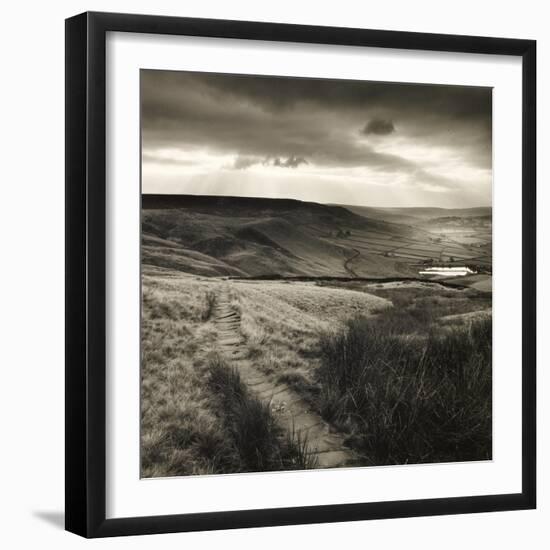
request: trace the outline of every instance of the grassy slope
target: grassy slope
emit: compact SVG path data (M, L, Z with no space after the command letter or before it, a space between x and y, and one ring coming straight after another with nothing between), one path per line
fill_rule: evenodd
M242 311L242 331L247 340L250 355L267 374L290 385L304 396L318 412L348 435L348 442L363 456L366 464L389 464L463 460L483 460L491 457L491 365L490 294L470 289L461 290L435 286L427 283L373 284L351 282L336 284L335 288L283 283L242 283L234 285L235 301ZM373 301L373 292L387 301ZM368 301L362 302L362 293Z
M241 312L241 330L246 340L249 354L260 369L276 378L285 375L302 376L311 381L313 373L318 361L317 346L319 334L342 322L345 316L354 313L368 314L390 306L387 300L363 293L346 290L322 288L311 284L301 283L255 283L244 282L232 284L234 305Z
M247 274L243 271L220 260L197 251L188 249L175 242L145 234L142 238L142 263L147 266L155 266L170 269L175 269L182 272L205 276L216 276L223 275L242 276Z
M380 232L397 237L417 235L414 230L401 225L366 219L338 206L330 206L291 200L218 197L170 196L164 197L144 195L143 200L143 214L142 219L144 263L205 275L276 275L350 276L344 265L346 260L355 254L352 244L333 237L340 231ZM382 256L365 253L352 266L357 275L370 276L403 275L411 270L404 264ZM201 255L192 258L191 251Z
M240 385L229 372L225 373L217 358L217 326L209 317L212 304L211 297L219 290L217 280L200 280L171 271L147 268L143 277L141 404L142 476L149 477L236 472L308 466L296 445L288 441L282 445L276 441L274 427L269 425L268 412L241 389L237 397L227 384ZM364 313L388 305L385 300L356 292L320 288L305 284L249 283L234 283L232 292L235 305L243 311L242 330L246 337L249 354L262 370L272 372L275 381L285 374L303 375L312 385L314 369L319 365L314 355L319 334L334 325L334 314L343 305ZM254 433L257 445L271 452L254 463L252 459L255 455L241 433Z
M143 281L141 408L142 476L147 477L208 473L230 469L234 462L230 441L221 427L207 386L208 374L204 350L212 348L216 336L213 324L207 321L203 322L207 306L207 287L188 278L153 276L145 275Z
M314 408L349 434L349 440L365 457L365 464L485 458L491 445L486 433L491 421L487 386L490 382L489 340L468 337L469 316L456 315L490 308L490 294L444 288L426 284L369 284L353 282L327 288L307 283L233 282L231 286L233 305L242 312L241 328L250 359L275 382L284 381L309 400ZM167 270L146 270L143 281L142 384L142 474L146 477L232 472L293 467L292 449L276 447L266 411L247 397L232 402L212 380L216 354L217 328L208 315L219 283L215 280L200 280ZM372 409L354 409L362 395L351 396L338 378L325 375L343 371L337 364L350 366L346 379L354 391L369 387L370 398L382 415L375 415ZM267 462L251 466L251 452L242 436L243 431L258 433L258 445L271 449ZM441 347L435 340L428 344L432 360L421 362L425 340L440 326L439 318L454 315L439 333L451 341ZM446 402L454 418L461 421L436 431L433 418L444 416ZM376 376L369 378L353 349L365 349L369 364L377 364ZM437 396L432 405L427 392L419 402L414 385L425 378ZM398 402L398 410L422 412L422 424L404 423L409 414L389 415ZM350 327L355 330L359 348L346 349ZM448 357L474 357L477 361L452 363ZM372 319L351 324L347 317L364 319L367 314ZM365 338L378 342L374 347L365 348ZM465 379L458 366L463 363L469 370ZM439 361L445 349L457 350ZM398 390L409 375L406 392ZM401 358L407 358L407 371L402 370ZM462 383L468 382L469 402ZM242 418L240 411L257 411ZM421 440L414 440L414 433L422 433ZM463 342L471 342L471 347L463 350ZM374 424L375 420L385 418L384 424ZM461 441L462 432L471 434ZM266 420L257 425L257 416ZM474 424L481 427L472 433ZM452 440L445 442L446 432Z
M172 272L148 272L143 278L142 355L141 384L141 477L164 477L203 474L302 469L315 466L304 447L287 434L282 434L273 417L270 408L249 393L236 372L220 358L217 348L217 327L210 317L217 284L213 281L200 281Z
M487 457L490 400L486 395L490 377L486 332L478 340L467 333L472 311L490 309L490 293L419 285L372 285L357 281L322 287L304 283L233 282L232 289L233 306L241 310L241 326L250 359L276 382L284 381L309 400L312 406L349 433L351 443L373 464ZM224 399L218 386L212 385L217 327L207 317L218 281L193 279L184 272L207 277L226 275L347 275L343 262L353 254L352 243L333 236L337 232L351 228L353 237L360 233L385 231L398 237L415 236L414 230L399 225L363 219L341 208L287 201L198 198L186 206L186 197L178 197L178 208L166 208L162 200L143 210L143 252L142 473L145 477L247 471L252 469L289 467L290 447L285 450L275 444L268 414L244 394L235 402ZM430 340L442 317L447 318L439 337L449 339L444 347L463 353L462 342L470 343L465 355L477 358L475 363L464 363L475 384L468 387L473 400L452 400L464 390L459 367L444 373L438 360L420 361L427 341L431 355L443 357L436 340ZM350 265L359 276L403 275L403 262L362 251ZM257 443L273 450L266 464L251 465L248 451L239 435L242 430L263 434ZM428 396L420 402L416 393L388 392L387 387L397 387L411 373L409 389L427 376L437 396L431 411ZM362 362L349 362L352 350L346 349L349 331L356 331L359 349L369 350L369 361L377 362L376 376L370 378ZM462 424L454 424L453 445L445 447L445 430L437 431L431 418L445 415L445 401ZM326 375L328 364L332 373L340 355L346 355L344 380L352 373L351 385L342 392L342 379ZM360 393L349 399L350 389L367 388L378 412L355 406L363 399ZM393 415L394 407L424 415L422 424L403 424L406 414ZM465 442L459 439L461 430L471 434L472 421L482 429ZM377 320L353 323L350 319L373 314ZM402 357L407 357L409 374L398 369ZM373 348L365 345L365 335L382 344ZM422 433L422 446L414 438L414 432ZM443 379L448 388L435 391ZM257 417L266 420L258 425L253 422ZM481 290L488 290L485 278ZM249 415L234 412L257 411ZM388 311L390 301L396 306Z

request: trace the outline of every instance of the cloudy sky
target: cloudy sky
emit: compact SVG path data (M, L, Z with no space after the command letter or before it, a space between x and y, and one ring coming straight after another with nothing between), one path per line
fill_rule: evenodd
M431 206L454 207L491 205L492 155L491 139L492 109L491 89L483 88L334 80L326 80L141 70L142 129L142 189L144 193L175 193L294 198L319 202L375 206Z

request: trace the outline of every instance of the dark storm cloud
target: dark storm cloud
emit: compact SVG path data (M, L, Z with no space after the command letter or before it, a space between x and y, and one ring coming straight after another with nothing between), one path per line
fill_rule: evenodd
M381 135L387 135L392 133L395 131L395 127L392 121L378 118L373 118L367 123L363 129L363 134L368 135L372 134Z
M309 164L307 160L303 157L292 155L285 159L280 157L270 158L268 157L264 158L249 156L238 156L233 163L233 168L239 170L247 169L255 165L273 166L283 168L296 168L303 164Z
M378 106L407 112L446 113L453 118L475 119L480 117L490 119L491 89L459 86L442 86L377 82L259 76L225 75L201 73L162 72L172 85L192 81L204 91L223 97L244 100L273 112L282 112L294 109L296 105L317 104L325 107L357 109ZM154 71L146 71L150 75ZM151 76L155 80L159 76Z
M436 185L447 186L447 177L432 176L428 168L396 150L392 153L381 151L376 144L369 141L372 136L385 136L384 143L397 138L413 140L426 146L450 147L465 164L478 168L486 168L491 166L491 90L487 88L459 87L370 82L264 77L161 71L142 71L142 113L143 147L147 155L160 148L206 149L214 154L229 154L237 156L233 167L242 170L271 158L272 165L290 168L296 168L306 164L335 167L364 167L389 173L402 173L422 176ZM395 132L394 121L398 121L399 132Z
M281 159L277 156L273 161L273 166L281 167L286 168L296 168L302 164L308 164L308 161L304 157L294 156L290 156L286 159Z

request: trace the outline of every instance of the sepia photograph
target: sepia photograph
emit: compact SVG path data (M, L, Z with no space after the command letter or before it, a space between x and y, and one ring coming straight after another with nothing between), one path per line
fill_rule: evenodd
M485 461L492 460L492 88L483 87L157 70L140 70L141 131L141 279L140 474L144 478Z

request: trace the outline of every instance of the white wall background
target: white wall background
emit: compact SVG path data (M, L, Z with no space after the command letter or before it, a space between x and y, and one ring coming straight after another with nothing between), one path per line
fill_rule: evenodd
M349 545L376 548L444 549L485 548L547 548L550 540L550 485L545 465L550 463L549 437L550 409L543 396L550 388L544 367L550 356L544 345L548 324L541 313L550 307L548 290L539 283L539 510L533 511L233 531L126 538L87 542L63 531L64 311L64 167L64 18L85 10L110 11L235 19L526 38L538 39L539 215L539 282L548 273L549 255L542 246L550 230L549 217L544 215L550 200L547 185L550 163L545 153L549 150L550 38L548 31L549 14L543 2L532 0L511 3L468 0L453 3L427 0L397 0L370 4L345 0L323 4L317 0L279 0L272 2L205 0L195 3L160 0L154 2L118 0L72 1L62 0L55 2L8 2L3 8L0 56L0 238L0 540L4 548L78 548L97 545L107 548L240 548L285 549L306 546L331 549Z

